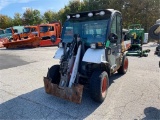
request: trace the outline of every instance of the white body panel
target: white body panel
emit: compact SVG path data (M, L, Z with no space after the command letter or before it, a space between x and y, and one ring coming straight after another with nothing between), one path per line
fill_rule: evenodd
M78 48L77 54L75 60L72 72L69 84L70 89L71 88L73 83L75 82L76 77L78 70L79 63L81 51L81 44Z
M54 57L53 58L57 59L61 59L62 54L63 56L64 48L58 48L58 50L56 52Z
M104 62L102 63L107 63L105 55L105 49L93 49L89 48L89 50L88 48L84 55L82 61L86 62L95 63L99 63L97 64Z
M144 33L144 39L143 43L148 43L148 33Z

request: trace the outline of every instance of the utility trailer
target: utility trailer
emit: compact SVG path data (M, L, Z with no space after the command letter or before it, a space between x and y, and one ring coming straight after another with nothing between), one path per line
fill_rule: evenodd
M62 40L59 44L59 47L54 56L54 59L59 59L61 64L54 65L50 68L48 70L47 76L43 78L44 82L44 86L46 93L68 100L77 103L81 103L82 96L84 85L89 85L89 89L91 98L97 102L103 102L105 99L107 94L107 90L109 86L109 77L116 72L120 74L125 74L127 71L129 62L125 52L122 48L124 41L122 44L122 16L120 12L116 10L110 9L103 10L98 10L72 14L68 14L66 22L64 24L61 36Z

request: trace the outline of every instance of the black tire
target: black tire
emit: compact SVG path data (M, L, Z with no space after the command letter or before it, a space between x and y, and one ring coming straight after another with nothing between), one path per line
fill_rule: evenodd
M55 84L59 84L60 80L60 71L59 73L60 66L59 65L55 65L53 66L49 69L49 70L47 74L47 78L51 79L52 81L51 82Z
M90 93L91 97L94 101L102 103L106 97L107 93L107 91L109 84L109 80L108 75L106 71L104 71L98 70L100 71L95 71L93 72L91 77L90 80Z
M149 35L152 39L157 40L159 40L160 38L160 34L155 34L154 32L160 25L160 23L157 23L151 27L149 31Z
M128 59L126 55L123 56L122 64L118 70L118 73L121 74L125 74L127 72L128 68Z

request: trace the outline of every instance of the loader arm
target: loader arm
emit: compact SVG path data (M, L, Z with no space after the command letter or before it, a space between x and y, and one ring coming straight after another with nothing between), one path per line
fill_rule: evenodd
M59 69L60 77L59 84L57 84L53 83L54 79L55 78L45 77L44 78L45 89L46 93L51 94L58 97L71 101L77 103L81 103L82 96L83 90L83 85L79 84L77 78L78 69L80 60L81 50L81 44L78 44L76 40L75 38L69 46L66 42L63 50L63 55L61 56L60 65L60 71ZM49 71L48 72L49 74Z

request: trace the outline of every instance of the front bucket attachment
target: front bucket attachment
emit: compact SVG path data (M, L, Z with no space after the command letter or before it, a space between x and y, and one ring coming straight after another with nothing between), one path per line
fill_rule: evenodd
M69 100L69 101L77 103L81 103L82 96L83 90L83 85L77 84L72 85L72 86L71 88L67 87L63 88L64 89L60 88L59 87L57 84L51 83L51 79L50 81L47 77L44 77L44 85L46 93L51 94L51 95L59 97L63 99Z

